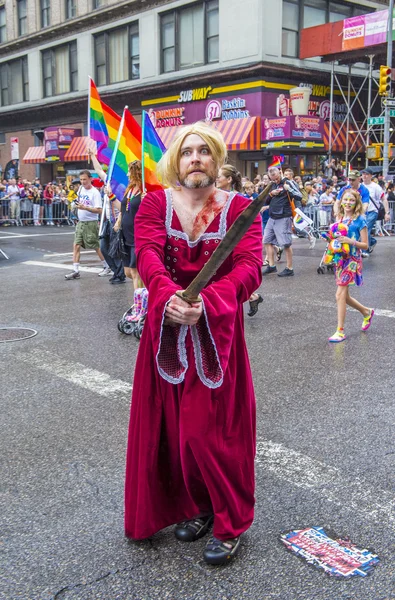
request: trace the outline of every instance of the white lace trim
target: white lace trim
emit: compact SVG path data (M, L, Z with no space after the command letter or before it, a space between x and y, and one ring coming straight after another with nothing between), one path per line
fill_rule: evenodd
M166 220L165 222L167 235L177 237L185 240L190 248L195 247L199 242L211 239L223 239L227 230L227 225L226 221L228 212L232 201L236 194L236 192L230 192L229 197L221 214L218 232L204 233L195 240L190 242L189 236L184 232L171 228L173 213L172 193L168 187L165 191L166 199Z
M159 365L159 355L161 351L162 337L163 329L164 325L165 313L166 307L170 301L170 299L165 305L162 317L162 321L161 325L159 345L158 350L156 357L157 366L160 376L168 382L173 384L177 384L183 382L188 365L185 342L186 337L188 329L188 325L181 325L179 333L177 347L179 359L184 369L183 370L178 378L173 377L164 371Z
M205 377L203 368L201 347L196 325L190 327L193 346L195 358L196 369L199 377L203 384L207 387L211 389L215 389L221 386L223 382L224 376L222 368L219 359L216 346L209 326L207 315L204 303L202 299L203 311L206 322L207 329L209 333L212 345L215 351L216 358L221 374L221 379L217 382L213 382Z

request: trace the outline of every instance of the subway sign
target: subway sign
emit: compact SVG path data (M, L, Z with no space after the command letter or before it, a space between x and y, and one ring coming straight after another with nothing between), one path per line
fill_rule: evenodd
M181 91L178 100L179 103L183 103L204 100L206 100L213 87L209 86L207 87L197 88L185 91Z

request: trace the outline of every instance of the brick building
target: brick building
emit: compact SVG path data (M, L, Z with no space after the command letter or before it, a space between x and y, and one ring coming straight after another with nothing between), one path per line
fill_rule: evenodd
M318 59L299 60L299 29L381 9L386 1L271 0L77 0L0 0L0 164L3 169L11 157L11 138L17 138L19 143L20 172L29 178L41 173L43 180L63 175L71 165L54 163L22 164L28 148L42 145L44 128L55 126L78 127L84 132L87 109L88 75L93 76L103 99L120 113L126 104L139 119L142 108L165 110L180 97L180 92L211 87L217 93L212 95L212 102L244 102L249 116L262 119L276 114L265 94L281 92L301 83L325 90L329 82L329 66ZM246 174L265 167L266 161L263 146L234 139L232 159ZM313 164L324 148L308 147L305 152L302 147L289 150L295 155L295 164ZM250 90L263 96L257 109ZM325 96L313 98L317 105L326 101ZM226 109L227 119L232 114Z

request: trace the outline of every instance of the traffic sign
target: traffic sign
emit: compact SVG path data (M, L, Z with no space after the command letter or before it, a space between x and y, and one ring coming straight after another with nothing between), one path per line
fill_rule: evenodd
M395 107L395 98L386 98L382 100L382 104L385 106L391 107Z
M368 118L368 124L369 126L374 125L383 125L385 120L385 118L383 117L374 117L372 118ZM395 114L395 111L391 111L394 112Z

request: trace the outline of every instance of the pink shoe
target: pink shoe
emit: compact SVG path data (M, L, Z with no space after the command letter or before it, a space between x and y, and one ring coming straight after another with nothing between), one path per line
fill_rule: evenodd
M370 314L369 316L364 318L363 321L361 329L364 331L368 330L371 325L371 322L374 315L374 309L371 309Z

